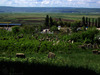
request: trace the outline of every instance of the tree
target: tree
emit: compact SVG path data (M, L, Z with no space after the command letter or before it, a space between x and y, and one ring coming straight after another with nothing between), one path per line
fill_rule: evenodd
M53 20L51 16L50 18L50 27L54 26L53 25Z
M100 16L98 19L98 27L100 27Z
M59 29L55 26L52 26L51 29L53 31L57 31Z
M20 31L20 27L18 26L13 26L12 28L12 32L15 34L19 32Z
M49 16L47 15L45 19L45 24L49 29Z
M95 26L98 27L98 21L99 20L95 19Z
M92 26L94 26L94 18L92 18Z
M55 21L53 22L56 27L58 27L58 25L57 21Z
M77 29L79 26L77 21L75 21L75 22L71 24L71 28L73 32L77 32Z
M85 23L87 28L88 24L88 17L86 17L86 22Z
M83 15L82 21L82 25L85 26L85 17Z
M91 19L89 17L89 28L91 24Z
M64 25L62 20L63 19L59 18L59 25L63 26Z

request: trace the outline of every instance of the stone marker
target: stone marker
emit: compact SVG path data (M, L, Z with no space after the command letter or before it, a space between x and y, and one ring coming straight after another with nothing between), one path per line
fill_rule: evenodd
M100 51L98 51L98 54L100 54Z
M23 53L16 53L16 57L21 58L25 58L25 54Z
M93 52L92 50L93 54L98 54L98 50L93 50Z
M49 58L55 58L56 54L55 56L55 53L49 52L48 57Z

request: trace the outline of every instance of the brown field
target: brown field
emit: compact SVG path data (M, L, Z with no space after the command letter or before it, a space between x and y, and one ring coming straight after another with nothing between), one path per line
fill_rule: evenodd
M75 22L75 20L66 19L62 19L62 21L67 22ZM54 20L59 21L59 19L58 18L54 18Z
M44 23L45 21L45 17L22 17L18 18L15 18L19 21L17 22L23 22L24 21L28 23ZM62 21L67 22L74 22L75 20L66 19L62 19ZM53 18L53 20L58 21L59 21L59 18Z

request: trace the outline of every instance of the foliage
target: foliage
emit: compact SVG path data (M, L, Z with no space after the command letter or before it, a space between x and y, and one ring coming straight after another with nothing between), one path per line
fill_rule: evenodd
M80 21L76 21L72 23L71 24L71 28L73 32L77 32L77 28L80 27Z
M34 26L30 25L24 25L26 26L22 26L21 31L24 33L31 33L31 34L35 32L36 31ZM38 29L37 28L37 30L38 30Z
M16 26L12 27L12 32L15 34L19 32L20 31L20 27L19 26Z
M60 33L62 32L51 34L42 34L37 32L39 32L43 29L42 25L40 26L28 25L18 28L18 32L17 33L17 28L15 27L12 32L7 31L2 29L0 29L0 73L2 73L1 70L2 68L4 72L6 70L9 68L9 72L14 73L18 72L25 73L26 75L27 71L29 73L35 71L38 73L44 72L53 71L53 73L57 72L62 74L62 73L70 70L70 72L77 72L81 71L83 74L83 70L86 69L90 71L91 69L93 72L100 73L100 66L99 55L96 55L92 54L92 49L85 49L79 48L79 46L85 44L83 43L89 44L87 43L92 43L92 44L96 43L100 44L100 31L96 30L96 28L89 28L86 30L83 29L82 31L76 31L77 27L81 26L80 21L79 21L71 23L71 22L61 22L67 27L71 27L73 31L74 32L69 35L65 34ZM49 24L51 24L51 30L55 31L61 20L57 22L58 21L51 21L49 19ZM17 58L15 56L16 53L25 53L26 57L25 59ZM53 52L56 54L56 58L52 59L48 59L48 52ZM67 17L63 14L61 14L58 16L54 15L54 16L59 17L61 15L66 18ZM23 37L19 38L16 37L21 35L22 33L23 35ZM19 69L19 65L20 67L20 72ZM74 42L73 44L72 42L73 40ZM96 50L100 50L100 49L98 49ZM71 67L70 68L70 69L67 68ZM75 70L72 69L76 68L75 69ZM72 16L71 14L70 16ZM69 42L70 40L71 42ZM56 65L56 69L55 67ZM24 15L25 17L25 14ZM67 16L68 18L68 15Z
M84 42L84 41L88 43L94 43L95 40L94 40L96 35L98 35L99 32L100 31L96 30L96 28L88 28L87 31L81 31L81 32L74 33L68 36L65 36L63 39L66 39L66 40L74 40L75 42ZM87 41L86 41L87 40Z
M95 43L100 44L100 32L98 36L97 34L94 39Z
M49 29L51 29L51 31L57 31L59 29L55 26L53 26Z
M47 15L45 19L45 24L48 28L49 26L49 16Z

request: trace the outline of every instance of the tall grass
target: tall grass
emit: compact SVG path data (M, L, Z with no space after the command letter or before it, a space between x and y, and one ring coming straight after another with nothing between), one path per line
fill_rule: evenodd
M8 70L7 74L16 73L33 73L33 70L39 73L41 72L41 73L45 74L45 70L47 71L46 74L50 72L49 71L53 72L55 75L57 71L59 75L59 73L62 74L64 74L68 72L68 71L72 73L78 73L77 71L81 72L79 73L84 73L82 72L80 71L86 71L87 70L93 74L95 74L95 72L100 74L100 66L99 55L96 55L92 54L92 49L83 49L79 48L79 45L83 44L86 40L84 39L93 40L88 42L92 43L96 43L94 42L95 36L97 36L99 32L99 31L93 28L88 29L90 30L78 32L71 35L59 35L39 34L41 33L34 34L30 33L24 32L24 34L22 38L17 38L18 35L19 37L21 33L22 35L22 31L19 30L19 33L15 33L6 31L5 30L1 30L0 37L0 70L1 68L0 72L3 73L4 73L5 69L6 71ZM48 52L52 52L56 53L56 58L52 59L48 59L47 54ZM25 59L17 58L16 58L15 54L18 53L23 53L21 52L25 53L26 57ZM48 36L50 39L54 39L51 41L46 41L48 40L43 41L39 41L39 39L47 38ZM74 40L74 43L68 43L68 40ZM58 40L55 39L58 37ZM19 68L18 66L20 66L20 70ZM67 72L65 71L68 70ZM83 72L85 73L87 72ZM69 68L66 68L67 67Z

